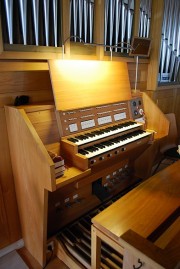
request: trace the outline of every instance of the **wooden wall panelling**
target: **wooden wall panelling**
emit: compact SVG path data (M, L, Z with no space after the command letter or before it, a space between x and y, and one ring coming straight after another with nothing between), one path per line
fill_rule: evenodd
M164 114L157 106L149 96L145 93L143 93L143 99L144 109L146 120L146 128L155 131L154 135L155 139L160 139L166 136L167 136L169 128L169 123L167 119L164 115Z
M0 90L0 94L10 92L15 92L32 91L47 90L51 89L51 86L48 71L42 71L36 72L32 71L24 72L10 72L6 71L8 72L2 72L0 75L0 82L1 86Z
M26 61L22 60L17 61L15 60L13 61L12 59L11 61L7 60L0 60L0 72L10 72L15 71L13 72L22 71L48 71L48 66L47 61L40 61L36 60L36 62L32 60L31 61L29 60Z
M33 60L31 59L38 60L56 59L62 58L62 53L56 52L52 52L42 51L40 48L38 51L32 52L30 51L26 52L22 52L18 50L16 51L3 51L0 55L0 59L7 60L5 59L18 60L22 59L22 60L26 59Z
M3 107L4 105L5 104L10 105L14 105L15 98L18 96L25 95L29 96L29 100L31 104L34 103L38 103L42 102L43 99L45 103L46 102L50 102L48 101L51 100L52 94L48 91L25 91L21 92L17 92L2 94L1 96L0 103L0 107Z
M100 44L104 44L104 16L105 6L105 0L96 0L95 3L95 10L94 23L95 27L94 28L94 42ZM103 60L104 56L104 47L102 46L97 46L96 49L96 53L97 59L102 60Z
M174 89L163 89L158 88L154 93L154 99L156 103L162 111L162 112L166 114L174 111L175 101L176 90Z
M4 200L3 193L1 185L1 181L2 181L0 177L0 248L7 246L9 244L10 244L9 236L8 225L7 216L6 214Z
M53 101L53 96L51 88L51 84L48 71L28 71L22 72L24 71L15 72L11 71L13 72L0 72L0 97L1 95L0 103L0 107L3 107L5 105L13 105L15 100L16 96L23 95L28 95L30 98L29 102L32 103L44 102Z
M151 40L152 38L152 43L150 55L150 63L148 67L147 87L147 90L156 90L158 81L159 61L160 54L161 38L162 24L163 16L164 4L164 0L158 0L160 1L152 0L152 15L151 19L150 36Z
M141 178L148 178L151 174L152 168L158 156L159 152L159 144L161 140L162 139L166 136L167 136L169 129L169 122L163 113L156 105L150 97L145 93L142 94L143 98L143 101L145 114L146 122L146 128L155 131L154 136L155 139L151 145L137 158L136 159L134 164L135 170L136 175L140 177Z
M0 16L0 55L3 51L3 44L2 31L1 17L1 13Z
M154 95L155 91L147 91L146 89L145 93L156 103L156 102L153 97L154 97Z
M37 133L42 141L44 145L52 144L53 143L60 142L60 138L57 126L57 123L54 109L46 109L48 110L40 111L36 111L29 113L27 113L28 117L29 118Z
M152 97L153 99L162 111L162 112L166 114L169 113L175 113L177 123L178 133L180 137L180 134L180 92L180 86L178 85L168 85L164 86L159 86L156 91L152 94Z
M176 90L175 101L174 112L176 116L176 120L178 132L179 142L180 144L180 88L179 86Z
M64 45L64 41L70 37L70 0L62 0L62 42ZM61 58L62 60L62 57L67 58L69 58L70 54L70 40L67 40L66 44L65 42L65 47L64 49L65 55L62 55Z
M0 152L1 152L0 157L0 184L1 192L0 208L2 209L1 214L1 218L0 223L5 226L0 228L2 233L0 233L0 248L4 247L9 244L13 243L21 238L21 231L18 212L15 192L14 188L14 184L12 171L11 162L9 151L9 146L6 126L6 122L4 109L1 108L0 111Z
M35 259L39 262L41 266L44 266L46 261L46 251L47 229L47 218L48 196L48 190L51 191L56 190L54 168L54 164L47 152L42 142L39 138L23 109L18 109L10 107L6 107L6 114L11 156L18 204L22 229L23 238L25 243L25 246Z
M138 68L137 85L137 89L141 91L145 91L147 87L147 79L148 63L139 63ZM134 63L129 62L128 65L129 77L130 81L131 89L134 89L135 87L136 68L136 65L134 61ZM135 59L133 60L135 61Z
M139 36L139 27L140 11L140 0L133 1L135 2L134 18L133 32L133 36Z

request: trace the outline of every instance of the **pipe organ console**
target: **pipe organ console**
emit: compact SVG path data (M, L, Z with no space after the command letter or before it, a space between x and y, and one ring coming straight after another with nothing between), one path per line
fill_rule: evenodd
M100 106L84 108L68 111L60 112L60 121L63 128L63 134L66 135L62 137L61 144L63 153L69 156L77 166L84 170L115 157L121 156L123 152L127 152L138 145L147 144L152 138L152 131L148 131L144 130L144 125L142 122L138 122L138 115L141 120L143 116L139 112L143 111L142 97L137 100L133 98L132 102L126 101L111 104L107 104ZM134 103L134 105L130 105L130 103ZM137 122L133 119L137 119ZM139 105L135 104L139 103Z
M168 129L168 122L162 113L147 95L139 93L135 96L131 94L126 63L96 62L92 69L93 60L88 63L83 62L83 69L79 70L79 65L73 61L49 61L49 66L55 105L33 105L18 107L6 107L6 115L11 155L22 228L25 245L30 252L43 267L46 263L47 240L53 237L56 243L56 255L61 259L71 268L90 268L91 243L91 218L107 207L142 181L136 174L134 162L155 141L167 135ZM122 268L123 250L121 256L108 245L102 244L102 268ZM66 169L61 177L57 176L55 164L48 153L49 152L64 159ZM89 70L86 75L84 64L96 72L93 76ZM160 120L164 129L159 125ZM147 109L151 105L151 112Z

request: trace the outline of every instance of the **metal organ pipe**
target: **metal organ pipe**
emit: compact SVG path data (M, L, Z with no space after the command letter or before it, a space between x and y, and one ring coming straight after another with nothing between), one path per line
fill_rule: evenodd
M111 45L116 53L118 50L117 46L112 46L114 44L120 44L120 48L119 48L122 53L128 51L126 52L130 51L123 45L126 43L130 43L132 32L132 26L134 14L134 0L111 0L113 1L106 0L105 3L105 43L106 49L109 45L111 48Z
M87 3L85 0L83 5L84 11L84 41L87 42L87 25L88 11Z
M166 36L166 35L168 20L163 19L165 20L163 20L162 33L161 48L161 53L160 68L160 76L162 77L164 66L165 60L166 50L166 46L165 41L167 41ZM166 17L167 19L168 15L168 4L166 3L164 11L164 18ZM168 3L169 0L167 0Z
M33 21L34 31L35 43L38 47L39 43L39 0L32 0L32 4L33 16Z
M91 2L90 5L89 14L90 24L89 22L90 28L90 34L89 38L90 38L89 42L92 43L93 41L93 30L94 16L94 2Z
M111 47L113 40L112 40L113 38L113 32L114 16L115 4L115 0L112 0L112 1L109 8L109 29L110 27L109 34L109 44Z
M105 45L107 44L107 40L108 26L107 28L108 22L108 16L109 4L109 0L106 0L105 3L105 24L104 31Z
M71 0L70 3L70 7L71 16L70 14L71 26L71 36L74 36L74 42L79 41L79 39L77 40L76 36L80 37L80 41L82 38L86 44L87 42L91 43L93 42L93 32L94 12L94 0Z
M120 29L121 33L121 47L123 47L123 42L125 41L124 38L125 36L126 22L127 13L128 3L127 1L122 1L121 20L121 31ZM123 53L123 49L121 49L122 54Z
M161 52L160 65L160 81L165 82L172 81L176 81L179 70L180 52L179 54L180 32L180 27L179 29L180 19L179 15L180 9L180 2L178 1L165 0L164 12L164 16L162 30Z
M139 30L139 37L149 37L150 26L151 14L151 9L152 1L150 0L141 0L140 3L140 13Z
M3 3L2 8L2 14L4 15L5 23L2 24L5 43L12 44L32 45L41 46L54 46L56 47L61 46L61 0L15 0L2 0Z
M27 45L27 0L19 0L20 16L21 26L22 30L23 42L24 45Z
M43 0L43 4L44 18L45 35L45 42L46 46L49 46L49 0Z
M77 36L77 4L78 4L77 0L73 0L72 2L73 12L73 35L76 36ZM76 37L74 39L76 42Z
M60 22L61 24L60 3L62 1L56 0L17 0L18 5L13 7L15 2L12 0L3 0L5 9L7 29L8 29L8 44L17 44L42 46L54 46L56 47L60 45L61 35L60 30L61 32ZM105 40L104 44L106 49L112 49L117 52L119 50L122 52L129 50L123 45L126 43L130 43L134 11L134 0L105 0ZM86 42L93 43L94 4L94 0L70 0L71 24L71 36L74 36L74 41L80 41L75 37L78 36ZM19 21L19 24L13 27L13 20ZM120 46L111 46L114 44L120 44ZM15 37L13 39L13 33Z
M178 36L179 36L179 27L180 23L179 10L179 2L177 1L175 1L174 9L174 13L173 28L174 29L171 34L171 39L172 43L171 48L171 59L169 68L170 70L170 81L174 81L175 79L175 77L173 77L173 73L177 72L176 71L175 62L176 61L176 66L178 62L176 60L178 55L177 54L178 40L180 40ZM173 71L174 69L175 66L175 72Z
M117 0L116 1L116 10L115 8L116 16L115 14L116 19L115 32L115 44L119 43L118 42L119 31L120 19L121 5L121 1ZM115 52L117 52L117 48L115 48Z
M168 40L166 55L165 71L165 73L168 73L170 59L171 51L171 45L172 47L171 40L171 32L174 31L173 27L173 23L174 23L172 19L169 20L169 25L167 35L167 42ZM169 16L173 16L174 10L174 3L172 2L169 8Z
M134 12L134 1L132 0L130 2L129 0L128 13L128 24L127 39L127 43L130 43L131 39L132 27ZM129 52L129 50L126 51Z
M58 14L57 9L57 0L53 0L53 24L54 38L54 46L56 47L58 46L57 37L57 25L58 21L57 18Z
M79 37L82 38L82 20L83 22L82 17L82 13L83 9L82 0L80 0L78 1L79 9Z
M7 22L8 36L9 40L9 44L13 44L13 0L5 0L4 2L5 6L6 18Z

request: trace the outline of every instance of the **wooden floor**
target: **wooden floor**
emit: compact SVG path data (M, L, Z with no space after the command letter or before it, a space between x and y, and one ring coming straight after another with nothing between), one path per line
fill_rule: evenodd
M46 269L69 269L64 263L57 258L53 259L47 266Z
M0 257L0 268L7 269L32 269L72 269L70 268L69 268L61 261L56 257L51 258L49 262L43 267L35 260L27 250L24 246L23 248L16 250L11 251L6 254L5 255Z
M18 252L21 257L30 269L42 269L42 268L37 262L29 253L25 248L21 248L23 249L18 250ZM51 259L43 269L70 269L61 261L56 257L55 257Z

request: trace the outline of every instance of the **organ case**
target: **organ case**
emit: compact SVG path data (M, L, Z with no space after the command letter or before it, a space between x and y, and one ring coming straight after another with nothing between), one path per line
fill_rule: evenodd
M168 131L168 122L162 113L146 94L139 93L133 97L131 93L126 63L115 62L81 61L56 61L50 60L49 67L55 104L37 104L19 107L6 107L6 114L11 156L22 229L25 245L30 252L43 267L46 263L46 247L47 239L66 225L100 204L105 200L130 187L137 183L139 179L135 175L133 168L133 162L154 140L158 140L167 135ZM87 147L108 142L109 138L108 131L112 140L118 138L128 139L132 128L121 131L122 125L129 122L137 125L135 129L149 134L145 137L122 144L120 139L118 146L111 147L102 153L88 157L82 154L80 150L87 151ZM68 168L62 177L56 178L55 165L49 155L48 150L63 157ZM82 143L79 147L78 143L70 141L78 136L91 136L93 132L98 132L100 128L104 134ZM153 115L148 110L148 105L153 109ZM98 187L100 194L94 193ZM163 127L159 126L159 120L161 120ZM118 180L118 175L123 178L123 180ZM93 187L95 181L97 186Z

